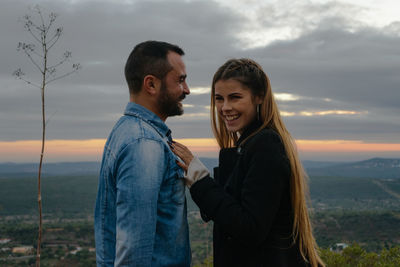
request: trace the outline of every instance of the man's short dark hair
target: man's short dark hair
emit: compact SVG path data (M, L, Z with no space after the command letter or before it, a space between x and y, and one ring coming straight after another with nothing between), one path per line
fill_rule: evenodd
M125 77L129 88L130 94L134 94L140 92L142 86L143 80L146 75L153 75L162 80L172 68L167 59L167 55L169 51L175 52L180 55L184 55L184 51L178 46L166 42L154 41L147 41L136 45L129 56L125 66Z

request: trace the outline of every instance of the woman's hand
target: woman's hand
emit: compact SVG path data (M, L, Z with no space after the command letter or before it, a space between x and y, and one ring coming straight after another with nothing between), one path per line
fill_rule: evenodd
M194 157L190 150L187 147L180 143L176 142L169 143L169 144L173 153L179 157L182 161L177 161L177 163L186 173L187 171L189 166Z
M171 150L183 161L177 161L177 163L183 170L184 168L185 173L184 177L186 185L190 188L194 183L200 180L209 175L208 169L204 166L202 162L196 157L194 157L190 150L185 146L176 142L172 142L174 143L170 143Z

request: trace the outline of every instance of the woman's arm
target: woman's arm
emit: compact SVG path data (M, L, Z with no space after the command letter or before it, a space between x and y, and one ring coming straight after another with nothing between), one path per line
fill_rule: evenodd
M208 176L194 184L190 190L193 199L203 212L216 223L220 225L228 235L250 246L256 246L264 241L270 231L271 226L275 218L279 208L282 194L289 194L288 184L289 186L290 169L286 159L282 144L279 138L273 131L266 130L251 139L247 145L245 153L243 156L246 171L241 190L240 202L228 193L212 179Z

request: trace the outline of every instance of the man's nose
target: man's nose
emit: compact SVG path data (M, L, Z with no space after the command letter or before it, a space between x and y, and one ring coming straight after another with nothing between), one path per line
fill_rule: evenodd
M190 94L190 90L189 87L186 82L183 84L183 90L186 95Z

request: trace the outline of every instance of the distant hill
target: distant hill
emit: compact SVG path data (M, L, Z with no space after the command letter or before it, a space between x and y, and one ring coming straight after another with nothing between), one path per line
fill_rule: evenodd
M216 158L205 158L201 157L199 158L202 162L207 168L211 173L213 173L213 169L218 166L218 159Z
M400 159L377 158L374 158L363 161L351 162L339 162L317 161L301 161L309 176L345 177L360 177L384 179L400 178ZM199 158L212 173L214 167L218 167L218 159L214 158Z
M302 162L309 176L345 177L360 177L386 179L400 178L400 159L373 158L364 161L344 163L342 162L304 161ZM100 162L61 162L59 163L45 163L43 167L43 174L46 176L67 175L71 176L88 175L98 175L100 168ZM0 177L24 177L37 175L38 163L0 163ZM205 158L201 157L200 159L212 174L214 167L218 166L218 159L214 158Z
M345 177L355 177L378 178L387 179L400 178L400 159L374 158L368 160L356 162L330 165L323 167L312 167L306 168L307 172L309 176L322 176Z
M47 176L54 175L69 175L73 176L78 175L83 175L98 174L100 169L100 162L62 162L58 163L43 163L42 174ZM0 163L0 177L13 177L20 176L24 177L31 176L36 176L38 171L38 163Z
M348 162L338 162L322 161L318 161L304 160L303 162L302 160L303 167L307 169L314 168L320 168L337 165L341 164L350 163Z
M44 163L43 165L42 174L46 176L55 176L66 175L70 176L93 175L98 175L100 170L101 162L60 162L58 163ZM0 177L21 177L36 176L38 171L38 163L0 163ZM200 158L204 164L210 171L212 173L214 167L218 166L218 159L214 158Z

